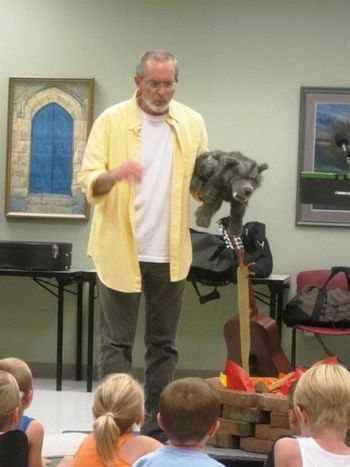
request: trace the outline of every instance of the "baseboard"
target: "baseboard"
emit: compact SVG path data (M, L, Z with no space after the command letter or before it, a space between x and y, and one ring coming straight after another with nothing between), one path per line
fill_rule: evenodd
M28 362L33 374L33 378L56 378L56 365L52 363ZM216 376L218 376L218 372L208 370L182 369L176 369L175 379L186 377L195 376L205 378ZM63 379L75 379L75 364L64 364L62 369ZM132 369L133 376L142 382L144 369L140 367ZM97 366L93 366L93 380L98 381L98 375ZM86 365L83 365L82 370L82 379L86 379L87 370Z

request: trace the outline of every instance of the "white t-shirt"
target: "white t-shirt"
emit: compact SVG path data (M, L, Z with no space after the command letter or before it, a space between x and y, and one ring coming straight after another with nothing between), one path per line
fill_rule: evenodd
M140 110L142 123L141 134L141 147L140 162L145 168L144 176L141 182L136 185L135 207L136 211L136 235L139 261L164 263L169 261L169 239L170 217L171 189L172 160L173 154L171 129L166 120L168 115L152 116Z
M314 439L310 437L298 437L297 439L301 453L302 459L302 463L303 467L350 467L350 455L344 455L334 454L327 451L320 447L318 443Z

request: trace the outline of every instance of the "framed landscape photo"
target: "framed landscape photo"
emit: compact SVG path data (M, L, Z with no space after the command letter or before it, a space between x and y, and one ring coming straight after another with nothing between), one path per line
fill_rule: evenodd
M92 123L94 80L89 78L38 78L10 77L9 82L7 153L5 206L6 218L40 218L89 220L89 207L78 183L78 174L81 167L85 146Z
M350 226L350 168L347 162L346 145L339 145L339 136L345 137L345 143L348 135L350 139L350 88L302 87L300 99L299 157L298 174L296 225L346 226Z

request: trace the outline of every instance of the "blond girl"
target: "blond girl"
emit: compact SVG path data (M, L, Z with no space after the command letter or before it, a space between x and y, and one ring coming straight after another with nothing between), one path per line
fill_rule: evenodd
M135 424L140 426L144 419L144 395L140 384L128 374L116 373L108 376L102 381L95 392L92 410L95 420L92 434L86 437L78 449L74 457L66 458L60 463L58 467L130 467L138 458L147 453L154 451L162 446L160 442L147 436L135 434L133 430Z

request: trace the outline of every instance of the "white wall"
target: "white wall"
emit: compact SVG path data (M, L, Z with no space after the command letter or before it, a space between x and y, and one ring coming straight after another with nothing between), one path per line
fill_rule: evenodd
M325 268L332 265L349 263L349 229L336 227L296 227L295 220L300 86L348 87L350 82L350 66L347 56L349 30L350 2L346 0L217 0L0 0L0 100L3 104L0 114L0 159L5 187L8 77L94 77L96 81L94 111L95 117L106 107L129 97L134 90L133 79L136 58L147 48L167 48L176 54L180 63L180 85L177 91L177 98L201 112L206 121L211 149L239 150L250 157L269 164L263 185L250 202L245 221L258 220L265 223L274 258L274 273L290 273L294 282L297 271L307 268ZM0 288L2 295L2 314L0 354L20 356L31 362L55 362L56 316L55 299L26 279L0 277ZM179 336L180 368L221 370L226 356L222 326L236 310L233 287L223 288L221 300L202 306L189 286L186 295L185 309ZM0 240L73 241L73 266L90 268L92 264L85 256L90 223L68 221L8 220L2 215L0 219ZM65 364L74 362L74 298L68 297L65 317ZM301 336L299 362L306 364L324 355L313 339ZM134 363L141 367L143 360L142 337L139 331ZM335 347L331 344L345 360L348 356L347 340ZM284 329L283 344L289 356L290 329ZM0 210L4 212L4 192ZM218 215L227 214L227 206Z

